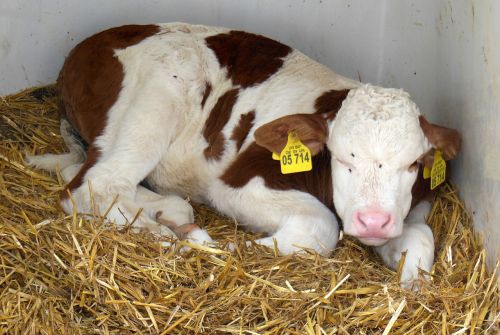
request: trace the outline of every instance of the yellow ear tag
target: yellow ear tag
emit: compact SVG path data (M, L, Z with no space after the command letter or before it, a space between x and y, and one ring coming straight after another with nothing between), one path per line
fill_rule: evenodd
M272 154L272 159L275 160L280 160L280 155L278 153L274 152Z
M435 152L434 158L434 162L431 171L431 191L445 181L446 177L446 163L444 159L443 160L441 151L437 150Z
M284 174L303 172L312 170L312 158L311 153L308 147L303 144L298 137L295 131L291 131L288 135L288 141L285 147L280 154L279 157L281 169L281 173ZM273 153L273 159L278 155Z

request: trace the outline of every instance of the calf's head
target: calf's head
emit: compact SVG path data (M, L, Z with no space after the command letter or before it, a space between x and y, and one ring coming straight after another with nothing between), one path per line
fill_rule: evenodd
M328 121L326 115L316 114L298 114L286 116L264 125L255 131L256 143L274 152L280 152L286 144L288 131L295 130L302 142L310 148L313 156L323 150L329 150L332 158L331 166L334 206L344 225L344 233L357 237L363 243L369 245L381 245L390 239L397 237L402 234L403 222L410 209L412 198L412 187L418 175L419 165L432 164L432 155L435 148L441 150L446 160L454 158L459 150L461 138L457 131L431 124L423 117L407 93L401 90L380 88L370 85L364 85L350 91L333 121Z

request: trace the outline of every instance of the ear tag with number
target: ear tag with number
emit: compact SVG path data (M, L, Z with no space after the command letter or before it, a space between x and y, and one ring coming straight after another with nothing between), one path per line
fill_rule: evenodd
M308 147L303 144L298 137L295 131L291 131L288 135L288 141L285 147L281 152L279 156L281 171L282 174L286 174L302 172L308 171L312 170L312 158L311 153ZM273 152L273 159L277 158L277 154Z
M431 190L432 190L444 182L446 178L446 163L444 159L442 157L442 153L440 150L436 150L435 152L433 165L431 169L431 176L430 174L431 182Z

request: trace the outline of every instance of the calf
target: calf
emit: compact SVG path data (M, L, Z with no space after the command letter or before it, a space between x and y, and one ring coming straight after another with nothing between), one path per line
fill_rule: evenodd
M433 149L439 149L448 161L459 151L460 137L457 131L429 124L405 91L363 84L340 76L296 50L271 39L245 32L204 26L176 23L155 25L130 25L106 30L87 39L75 47L66 60L57 83L61 99L62 133L72 151L68 154L29 157L29 163L42 168L53 169L59 164L68 183L60 201L64 210L70 214L75 204L79 212L103 212L119 226L130 222L143 207L133 226L162 234L181 235L198 243L212 241L207 233L193 224L193 211L185 198L212 206L224 214L234 218L251 230L268 233L256 243L272 247L276 239L278 250L285 255L308 247L326 256L336 246L339 234L339 218L343 223L344 232L375 248L389 266L396 267L402 251L408 250L402 276L404 284L418 278L418 266L429 272L433 263L434 245L432 232L424 221L430 209L427 181L419 177L420 166L432 159ZM291 132L311 151L312 171L282 175L279 160L272 160L272 153L280 155ZM72 138L72 127L87 146L85 153Z

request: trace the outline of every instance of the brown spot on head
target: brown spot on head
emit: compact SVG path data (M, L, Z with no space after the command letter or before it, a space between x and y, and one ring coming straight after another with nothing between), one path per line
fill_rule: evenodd
M291 52L291 48L278 42L260 35L253 34L241 31L231 31L231 32L208 37L206 40L207 46L213 50L221 66L226 68L229 76L235 85L239 85L244 88L261 83L266 80L280 69L283 64L283 58Z
M134 45L159 32L159 25L128 25L103 31L88 38L76 46L71 52L67 58L59 75L57 85L61 100L61 112L69 121L78 132L81 137L89 144L101 133L104 128L108 111L116 101L121 88L124 75L122 65L114 54L114 50L121 49Z
M217 102L211 111L210 114L205 123L203 134L208 143L208 147L205 149L204 154L207 159L213 159L217 160L221 158L224 150L225 139L222 130L229 120L231 115L232 109L238 97L239 89L233 89L220 96Z
M328 150L324 150L313 157L313 170L306 172L290 174L281 174L280 163L272 159L271 154L267 149L256 144L252 143L247 149L240 153L234 162L225 171L220 178L223 182L232 187L236 188L240 188L247 184L253 177L262 177L267 187L277 190L296 190L308 193L312 195L333 211L333 188L331 176L330 154Z
M278 153L282 151L288 140L288 135L290 131L295 131L302 143L306 145L311 150L311 154L314 155L322 151L327 140L328 136L328 130L326 122L322 116L315 114L294 114L282 117L263 125L255 131L254 136L257 144L267 149L272 152Z
M205 86L201 103L201 107L203 108L211 92L212 88L211 84L207 82Z
M315 106L316 114L320 114L324 116L325 119L329 120L333 120L341 107L343 102L347 96L350 91L346 89L344 90L332 90L325 92L321 95L315 100Z
M453 129L448 128L436 125L429 123L423 116L419 116L419 120L421 128L424 134L433 147L433 148L441 150L443 153L443 158L446 160L450 160L456 157L460 149L461 143L461 136L459 132Z
M238 125L234 128L230 139L236 142L236 147L239 152L242 145L247 137L249 132L253 126L253 122L255 118L255 111L251 111L251 112L241 115Z

